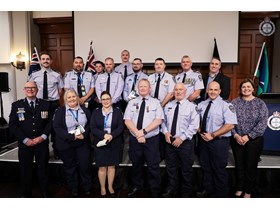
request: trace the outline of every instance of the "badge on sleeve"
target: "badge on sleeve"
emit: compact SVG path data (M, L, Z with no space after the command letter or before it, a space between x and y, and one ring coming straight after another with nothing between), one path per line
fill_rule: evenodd
M235 109L233 105L229 105L229 110L233 113L235 113Z

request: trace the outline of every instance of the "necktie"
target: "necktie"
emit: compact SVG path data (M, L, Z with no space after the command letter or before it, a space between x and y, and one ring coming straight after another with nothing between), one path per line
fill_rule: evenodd
M82 97L81 82L81 76L80 78L81 73L79 71L77 74L77 82L78 80L77 85L77 89L79 97Z
M145 98L141 99L143 100L141 104L140 111L138 117L137 124L137 128L138 130L142 129L143 123L144 114L145 108Z
M110 75L108 72L108 75L106 87L106 91L110 93Z
M175 136L176 134L176 129L178 117L179 109L180 102L178 101L177 100L177 105L175 109L172 123L171 130L171 136Z
M135 86L137 81L137 74L134 75L134 80L131 91L134 91L135 90Z
M201 133L206 133L207 132L206 129L206 125L208 113L210 109L212 102L213 101L209 101L209 102L208 106L207 106L205 111L203 117L201 125Z
M127 65L125 65L124 68L124 81L126 79L127 75Z
M157 80L156 87L155 91L154 98L158 98L159 91L160 81L160 74L158 74L158 79Z
M186 75L186 73L185 73L182 80L182 83L185 83Z
M47 71L44 72L43 88L43 99L47 100L48 98L48 84Z
M35 110L34 103L32 100L30 103L30 107L33 114Z

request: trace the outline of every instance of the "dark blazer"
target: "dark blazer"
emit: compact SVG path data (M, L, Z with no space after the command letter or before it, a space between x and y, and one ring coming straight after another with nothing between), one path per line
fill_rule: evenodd
M89 144L89 131L90 111L86 108L84 106L80 106L86 115L88 121L85 127L84 126L85 132L83 133L84 137L84 140L73 140L75 139L74 134L69 134L67 129L65 117L66 110L65 106L63 106L58 108L55 112L55 113L53 121L53 128L56 134L56 141L55 143L58 150L66 150L72 148L70 147L75 147L79 146L83 144Z
M102 113L102 108L100 108L93 111L91 119L90 126L92 133L95 138L95 142L99 141L104 139L105 132L104 131L104 117ZM119 108L115 107L113 107L112 123L111 128L111 134L113 138L113 140L111 141L113 144L114 139L122 139L122 135L124 128L123 116L122 112Z
M30 138L32 139L41 135L44 134L49 137L51 130L51 121L52 117L50 111L49 113L50 107L50 102L40 99L36 99L35 108L34 114L32 111L29 104L27 98L16 101L12 105L11 112L9 118L9 128L11 132L18 142L19 147L25 146L22 141L26 138ZM48 144L48 139L42 143ZM20 121L20 114L23 117Z
M220 96L225 100L227 100L229 98L230 92L230 78L226 76L222 73L218 73L214 80L220 84L221 91ZM207 96L205 99L206 88L207 90L207 84L209 76L209 74L205 75L203 75L203 79L204 87L205 87L201 92L200 97L201 95L201 100L204 100L208 98Z

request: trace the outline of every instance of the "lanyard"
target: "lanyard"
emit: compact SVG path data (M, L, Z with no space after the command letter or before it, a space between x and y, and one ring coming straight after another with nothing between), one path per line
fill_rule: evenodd
M78 122L78 110L76 110L76 114L72 111L74 110L69 109L69 110L74 118L75 118L76 122Z
M104 128L108 127L107 126L107 124L109 117L110 113L109 113L105 116L104 121Z

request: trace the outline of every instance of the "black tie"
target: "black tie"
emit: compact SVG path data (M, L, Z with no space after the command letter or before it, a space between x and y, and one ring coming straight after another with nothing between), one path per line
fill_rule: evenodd
M79 71L77 74L77 81L78 79L77 85L77 89L79 97L82 97L82 93L81 86L82 85L81 82L81 76L80 78L81 74Z
M206 126L207 118L212 102L213 101L209 101L209 102L208 106L207 106L205 111L203 117L201 125L201 133L206 133L207 131L206 130Z
M133 85L131 91L134 91L135 90L135 86L137 81L137 74L135 74L134 79Z
M30 103L30 107L33 114L35 110L34 103L32 100Z
M171 130L171 136L175 136L176 134L176 129L178 117L179 109L180 102L178 101L177 100L177 105L175 109L172 123Z
M158 98L159 91L160 83L160 74L158 74L158 79L156 84L155 95L154 93L154 98Z
M110 93L110 75L108 72L108 75L106 87L106 91Z
M185 83L186 75L186 74L185 72L182 80L182 83Z
M48 82L47 75L47 71L44 72L43 88L43 99L48 100Z
M127 75L127 65L125 65L124 68L125 68L124 71L124 81L126 79Z
M143 125L143 121L145 108L145 98L141 99L143 100L141 104L140 111L138 116L137 127L138 130L141 130Z

